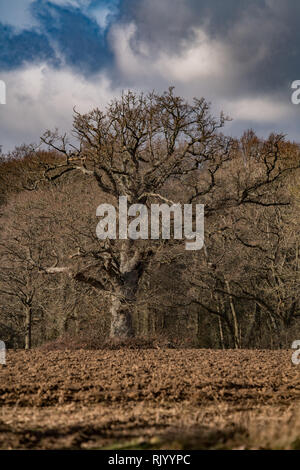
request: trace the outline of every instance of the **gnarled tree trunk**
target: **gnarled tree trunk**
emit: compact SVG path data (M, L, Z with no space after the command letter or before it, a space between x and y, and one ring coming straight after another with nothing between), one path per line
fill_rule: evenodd
M112 295L110 312L111 314L111 322L110 337L116 337L127 338L133 336L132 317L132 311L134 303L135 303L140 279L144 271L143 255L138 250L131 256L123 253L121 257L120 268L120 278Z

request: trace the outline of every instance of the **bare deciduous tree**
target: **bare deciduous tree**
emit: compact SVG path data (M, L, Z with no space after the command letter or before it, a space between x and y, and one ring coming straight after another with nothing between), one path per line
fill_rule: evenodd
M111 103L105 113L97 109L83 116L75 111L74 126L74 134L78 141L78 147L67 143L66 136L59 137L57 133L48 132L42 137L43 142L65 155L65 163L48 168L45 177L52 181L71 171L80 171L95 178L103 192L116 199L120 196L127 196L129 204L140 203L147 204L152 200L167 200L164 196L164 186L172 178L181 177L196 171L205 166L205 171L211 174L207 184L197 189L190 199L193 200L210 192L214 186L214 180L224 161L230 157L230 148L232 141L218 132L225 122L223 114L219 119L214 119L209 112L209 106L204 99L194 101L192 105L174 95L172 88L167 93L161 94L137 95L131 92L124 94L120 99ZM74 277L79 281L87 283L102 290L110 295L111 311L111 336L128 336L132 334L131 321L131 308L135 301L139 283L157 248L143 241L117 240L105 240L93 253L78 253L90 261L81 271L75 272ZM92 274L95 270L99 272L97 277Z

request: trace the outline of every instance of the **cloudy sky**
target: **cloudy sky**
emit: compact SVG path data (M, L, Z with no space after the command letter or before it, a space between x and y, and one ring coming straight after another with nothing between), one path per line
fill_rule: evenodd
M42 0L0 0L0 79L7 83L7 105L0 105L0 143L6 151L22 143L38 142L39 137L44 130L58 127L63 130L71 129L73 105L80 111L86 111L96 106L103 106L124 89L163 91L173 84L178 93L189 98L203 96L211 102L216 113L222 109L234 119L227 127L227 134L238 135L247 128L254 128L262 137L273 131L287 133L289 138L299 141L299 127L300 107L291 103L291 83L300 78L300 0Z

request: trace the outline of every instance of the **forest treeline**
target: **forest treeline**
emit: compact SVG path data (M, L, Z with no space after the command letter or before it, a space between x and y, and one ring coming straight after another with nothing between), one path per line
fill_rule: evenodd
M9 347L28 349L64 338L87 347L101 347L113 339L154 338L162 345L209 348L288 348L300 335L299 247L300 146L275 133L264 140L248 129L239 140L226 135L226 116L213 117L207 102L201 98L188 103L171 89L164 93L137 94L128 91L103 110L97 108L83 115L74 110L74 126L71 140L58 132L47 131L41 138L42 145L18 147L0 158L0 337ZM205 205L205 244L201 251L185 251L185 240L99 240L96 235L96 207L105 202L117 205L118 197L126 195L130 204L185 203Z

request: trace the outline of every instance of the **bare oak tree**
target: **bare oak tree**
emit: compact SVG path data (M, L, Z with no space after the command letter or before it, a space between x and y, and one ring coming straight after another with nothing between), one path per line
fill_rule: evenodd
M183 203L206 203L206 217L222 213L226 208L253 205L265 207L289 203L284 201L279 201L266 191L266 187L278 184L285 173L296 165L282 164L282 136L271 136L267 142L251 142L251 134L244 143L244 151L253 150L250 167L245 156L245 172L234 171L229 185L224 188L224 172L229 171L238 145L234 139L224 136L221 131L227 119L223 114L217 119L210 114L210 105L203 99L194 99L192 105L174 94L173 88L162 94L137 94L129 91L109 104L104 112L97 108L86 114L74 113L73 138L69 141L66 135L60 136L58 131L53 132L47 131L42 138L43 143L63 155L64 160L55 164L44 164L43 180L55 182L69 172L80 172L95 179L102 191L112 201L116 202L120 196L127 196L129 204L141 203L148 205L152 201L169 202L165 186L179 180L187 189L176 196L177 201ZM121 240L110 240L101 241L97 240L89 250L79 244L76 253L70 253L70 265L47 268L47 273L71 272L76 280L100 290L110 298L111 337L127 337L132 334L131 313L136 300L140 282L160 246L165 242Z

